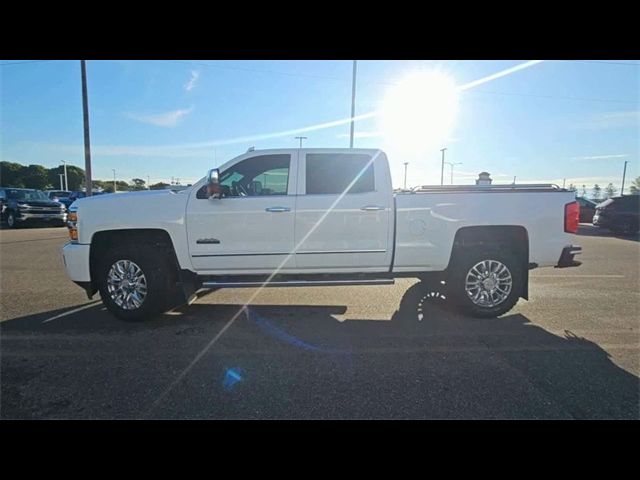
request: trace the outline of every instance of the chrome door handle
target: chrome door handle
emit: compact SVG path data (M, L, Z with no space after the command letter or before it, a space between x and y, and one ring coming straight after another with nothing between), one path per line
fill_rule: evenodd
M266 211L275 213L288 212L292 210L288 207L269 207L264 210Z
M381 206L375 205L367 205L362 207L361 206L361 210L366 211L376 211L383 210L386 208Z

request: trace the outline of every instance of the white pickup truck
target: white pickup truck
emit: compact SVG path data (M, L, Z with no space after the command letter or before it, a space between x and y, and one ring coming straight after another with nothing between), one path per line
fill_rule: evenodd
M71 241L62 248L67 275L86 290L90 299L98 290L107 309L120 318L132 320L150 317L190 300L199 289L248 287L366 285L392 284L397 276L437 280L461 309L474 316L494 317L509 311L521 297L528 298L528 270L538 267L569 267L581 264L573 259L581 248L571 244L578 227L579 206L573 193L552 185L437 186L394 193L386 154L376 149L279 149L250 151L231 160L182 192L161 190L81 198L70 207L68 224Z

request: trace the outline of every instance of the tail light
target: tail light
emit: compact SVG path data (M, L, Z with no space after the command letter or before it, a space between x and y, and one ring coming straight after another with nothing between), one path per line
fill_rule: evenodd
M565 205L564 212L564 231L568 233L577 233L579 224L579 219L580 207L578 202L572 202Z

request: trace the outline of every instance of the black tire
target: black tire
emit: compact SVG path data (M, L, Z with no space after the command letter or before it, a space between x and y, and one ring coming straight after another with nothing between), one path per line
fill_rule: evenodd
M115 247L104 254L96 269L97 285L103 302L107 309L118 318L128 321L137 321L149 319L168 309L167 299L175 282L176 275L175 268L171 265L168 254L152 245L136 244ZM112 299L108 289L107 279L112 266L119 260L128 260L136 264L142 271L146 279L147 292L140 306L134 309L128 310L120 306Z
M494 318L504 314L513 308L518 301L523 287L523 276L521 261L514 255L505 250L494 248L489 249L472 249L466 252L460 252L458 257L451 269L447 281L447 292L457 307L465 313L478 318ZM465 289L465 283L467 276L472 268L479 263L487 260L493 260L502 263L510 272L512 281L511 290L505 298L494 306L482 306L475 303Z
M18 228L18 223L20 223L16 221L14 212L10 211L7 216L7 225L8 227L13 229Z

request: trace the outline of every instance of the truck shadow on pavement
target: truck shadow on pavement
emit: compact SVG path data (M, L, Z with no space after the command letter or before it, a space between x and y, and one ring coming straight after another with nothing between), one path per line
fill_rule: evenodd
M406 291L395 314L389 319L350 318L347 307L317 305L213 305L197 303L144 323L124 323L107 314L101 304L42 323L73 308L9 320L1 324L2 399L1 418L483 418L640 418L640 379L614 364L608 353L595 343L567 332L562 335L552 334L518 313L495 319L473 319L457 313L445 300L416 283Z

